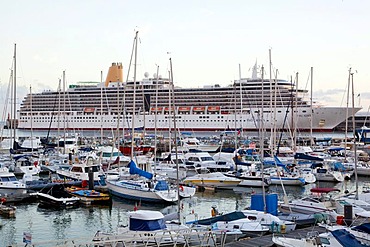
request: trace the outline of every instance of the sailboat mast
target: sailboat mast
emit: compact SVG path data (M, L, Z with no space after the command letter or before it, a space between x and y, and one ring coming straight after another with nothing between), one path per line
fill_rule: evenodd
M239 63L239 81L240 97L240 135L242 138L243 134L243 102L242 85L241 70L241 66Z
M13 134L14 140L13 144L15 144L16 140L16 108L17 90L17 85L16 83L17 77L16 55L16 44L14 44L14 69L13 67L14 73L13 71L14 75L13 80L14 81L13 86L13 119L10 120L11 124L10 124L13 128Z
M100 96L101 94L100 107L101 108L100 111L101 116L100 120L101 124L100 127L101 125L100 132L101 132L100 135L101 135L100 142L101 146L103 143L103 71L101 71L100 76L101 85Z
M32 88L30 85L30 101L31 117L31 127L30 125L31 129L31 152L33 153L34 150L32 149L34 148L33 145L33 123L32 108Z
M345 130L345 160L347 160L347 144L348 128L349 110L349 99L350 91L351 79L352 71L351 73L351 68L349 68L348 80L347 87L347 94L346 109L346 113Z
M170 85L171 91L172 100L173 114L173 119L174 133L175 143L177 139L177 133L176 128L177 130L176 121L176 112L175 103L174 96L175 98L174 91L173 75L172 64L172 60L170 57L170 77L171 87ZM178 157L178 153L177 144L175 144L175 149L176 169L176 178L177 192L178 200L180 200L180 194L179 187L180 189L179 182L179 170ZM180 221L180 214L181 208L180 201L178 201L178 218Z
M352 122L353 132L354 154L355 164L354 168L356 187L356 192L355 199L358 200L358 189L357 164L357 147L356 138L355 113L354 94L354 86L353 77L353 73L351 73L352 91Z
M66 152L66 111L65 113L66 107L66 99L65 82L65 71L63 71L63 122L64 138L64 142L63 140L64 145L63 150L63 154L67 153Z
M261 121L260 128L260 134L261 132L260 139L261 159L261 174L262 184L263 202L264 212L267 212L266 199L265 195L264 172L264 164L263 166L264 158L264 115L263 117L264 109L264 68L262 65L261 69L261 73L262 89L262 101L260 115L260 123Z
M312 148L314 144L313 135L313 67L311 67L311 78L310 101L310 132L310 138L311 146Z
M156 83L156 88L155 105L155 112L154 121L155 125L154 132L154 155L155 163L153 164L156 164L157 150L157 120L158 98L158 90L159 70L159 66L157 65Z
M132 121L131 140L131 158L133 161L134 149L134 139L135 121L135 117L136 99L136 87L137 81L136 83L137 57L137 51L138 35L138 31L136 31L135 40L135 47L134 54L135 52L134 59L134 79L133 98L133 103L132 118L131 117Z

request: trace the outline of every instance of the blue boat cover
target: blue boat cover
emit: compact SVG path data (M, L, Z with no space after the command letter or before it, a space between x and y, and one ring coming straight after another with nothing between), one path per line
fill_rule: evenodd
M156 184L154 189L157 191L161 191L168 190L169 188L169 187L166 181L164 180L159 180Z
M130 219L130 225L129 229L131 230L138 231L153 231L163 229L167 228L166 227L164 219L146 220L131 218Z
M305 154L303 153L296 153L295 156L296 159L310 160L315 161L322 161L325 159L318 157L314 156Z
M201 225L211 225L219 221L231 221L246 218L246 217L243 212L238 211L234 211L234 212L229 213L213 217L205 219L203 219L191 222L187 222L187 224L191 224L193 223Z
M144 177L148 179L152 179L153 178L153 174L143 170L137 167L134 161L132 159L128 165L130 174L137 174Z
M339 229L331 232L332 234L339 243L343 246L359 247L363 247L366 245L361 244L355 237L354 235L343 229Z
M369 234L370 232L370 223L364 223L358 226L356 226L352 229L359 231L364 232Z

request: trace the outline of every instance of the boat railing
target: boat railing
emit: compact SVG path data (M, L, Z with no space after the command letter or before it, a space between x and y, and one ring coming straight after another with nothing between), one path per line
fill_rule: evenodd
M78 238L62 240L32 241L32 246L77 246L94 247L123 246L127 247L156 246L182 246L186 247L195 246L221 247L225 246L226 240L226 232L218 233L209 229L195 229L191 228L187 229L179 228L181 229L159 231L135 232L130 237L125 234L120 235L110 234L102 234L98 236L99 231L93 238ZM11 246L24 246L24 242L23 244L16 244Z

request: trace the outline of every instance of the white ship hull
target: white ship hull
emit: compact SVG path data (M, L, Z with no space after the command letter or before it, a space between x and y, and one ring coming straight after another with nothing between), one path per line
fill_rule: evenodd
M87 115L83 113L69 112L67 116L62 116L59 121L42 113L33 112L32 120L30 117L21 117L18 128L28 130L53 130L65 128L68 129L88 130L117 129L117 115L109 114L103 116L95 113ZM261 118L257 115L252 113L240 115L218 113L214 114L176 114L177 123L176 121L177 128L186 131L223 131L229 129L258 130L260 128ZM346 116L346 108L342 107L318 107L313 109L313 113L312 129L316 132L321 132L330 131L340 123L344 121ZM298 114L292 119L289 112L286 117L286 109L280 108L276 108L276 125L277 129L292 129L292 125L301 131L310 130L311 126L310 121L310 108L305 107L303 108L298 108ZM145 115L141 114L134 117L135 121L134 126L141 127L145 126L145 130L155 130L155 117L157 120L157 130L167 130L173 127L173 116L166 114L158 114L150 113ZM132 121L131 116L127 116L126 118L122 117L119 126L120 129L130 129L132 125ZM264 127L268 130L273 127L273 122L269 113L263 116L264 123ZM258 109L253 109L249 112L258 112Z

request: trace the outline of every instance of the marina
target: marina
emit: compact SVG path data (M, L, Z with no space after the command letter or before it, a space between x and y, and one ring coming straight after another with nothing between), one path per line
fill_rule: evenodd
M122 63L112 63L104 82L70 84L66 90L65 70L62 77L63 89L43 91L26 95L17 111L14 99L13 111L3 127L10 131L1 137L1 176L0 191L2 219L0 240L6 246L28 245L39 246L205 246L216 247L248 240L255 244L260 237L264 245L291 246L363 246L369 243L370 226L365 223L351 227L358 218L368 219L370 215L370 191L367 182L370 171L370 155L366 128L356 129L354 117L361 108L352 104L352 135L348 134L349 107L323 106L308 99L308 90L298 88L298 73L294 80L272 79L270 66L270 80L264 77L264 67L254 63L250 79L240 77L227 86L175 87L172 75L172 59L168 79L156 74L151 77L146 72L142 81L136 80L138 33L136 30L133 49L134 80L124 80ZM342 121L346 121L346 127L340 138L335 139L332 132ZM353 74L349 69L348 88L352 78L352 100L354 99ZM299 238L292 234L299 228L308 236ZM324 132L329 133L330 138L320 139L314 136ZM16 97L16 68L14 68L13 89ZM317 226L327 230L319 234L312 230ZM307 137L296 133L302 131L310 132ZM45 137L37 136L36 131L47 133ZM16 66L16 48L15 44L13 61ZM111 131L111 135L105 135L103 131ZM82 131L93 132L82 136ZM25 136L17 136L21 130Z
M32 243L36 246L74 246L71 242L82 244L91 243L96 231L114 232L119 225L127 225L127 213L133 210L136 205L134 202L113 197L111 206L100 206L79 207L67 210L56 210L38 206L38 202L22 203L16 205L16 216L10 218L2 216L1 219L3 226L0 230L0 245L5 246L23 246L23 232L32 234ZM196 218L203 219L211 216L211 209L213 205L217 205L219 212L226 213L235 210L242 210L250 206L251 193L261 192L256 188L239 188L235 191L225 190L197 192L192 198L188 198L182 199L180 203L181 209L181 217L182 221L190 221ZM317 185L310 184L303 187L289 186L285 188L289 200L300 198L310 193L310 188ZM177 205L167 206L141 203L140 209L161 211L165 214L176 212ZM341 183L321 183L317 186L328 187L334 187L339 189L352 191L355 187L353 181L345 181ZM282 198L284 193L280 186L269 186L269 193L277 193ZM361 178L360 187L361 191L363 185L367 178ZM310 227L313 232L318 227ZM269 238L267 234L263 239ZM259 240L250 239L251 242ZM237 246L238 243L235 244L230 246Z

